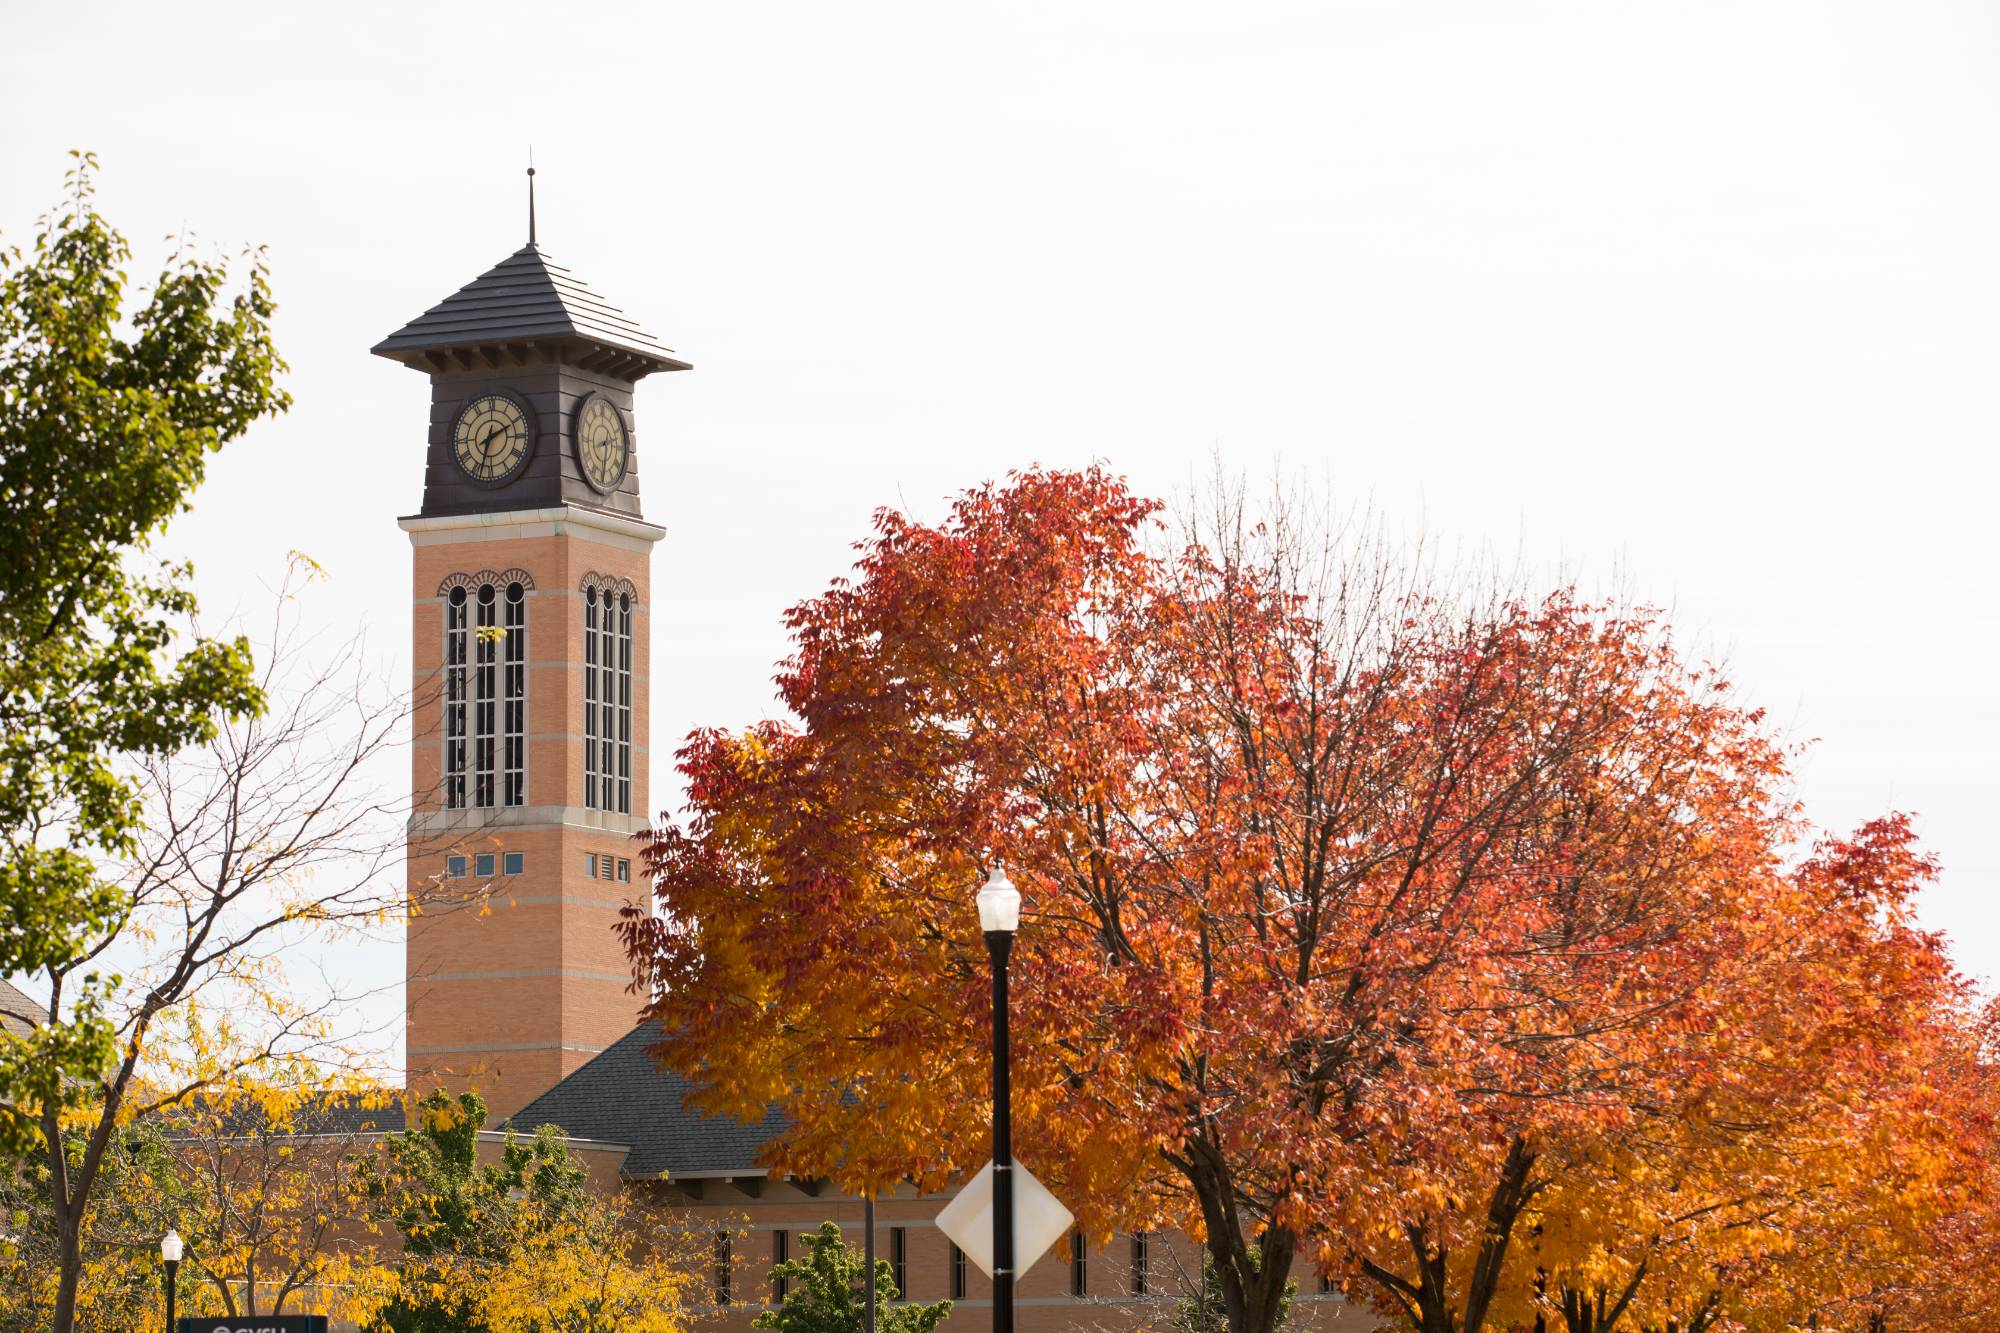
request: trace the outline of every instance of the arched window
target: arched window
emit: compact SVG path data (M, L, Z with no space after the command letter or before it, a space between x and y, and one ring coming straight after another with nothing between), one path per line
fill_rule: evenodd
M619 586L591 577L585 585L584 741L585 806L621 814L631 813L632 649L633 591L629 584Z
M527 687L525 593L532 585L523 572L511 570L504 574L457 575L446 581L444 725L444 804L453 809L524 805L525 798Z

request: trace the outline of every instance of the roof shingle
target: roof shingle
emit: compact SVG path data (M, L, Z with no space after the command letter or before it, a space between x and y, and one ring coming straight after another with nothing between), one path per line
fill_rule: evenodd
M655 370L687 369L689 364L530 243L374 346L373 353L400 360L413 352L537 340L576 339L632 354L648 361Z
M788 1127L786 1119L773 1107L759 1122L747 1123L704 1115L685 1104L694 1086L678 1074L662 1069L647 1051L662 1038L659 1024L648 1020L511 1117L516 1128L531 1129L554 1123L571 1137L625 1145L630 1149L621 1169L627 1177L667 1175L693 1177L733 1173L761 1174L756 1157L767 1142Z

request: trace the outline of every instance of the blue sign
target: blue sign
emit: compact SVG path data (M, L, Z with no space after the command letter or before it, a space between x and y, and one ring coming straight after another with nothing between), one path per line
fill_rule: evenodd
M183 1318L178 1319L178 1333L329 1333L328 1318L323 1315L266 1315L262 1316Z

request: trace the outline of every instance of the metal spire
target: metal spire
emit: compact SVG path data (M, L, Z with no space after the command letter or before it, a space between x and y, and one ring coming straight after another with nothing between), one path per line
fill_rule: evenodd
M528 242L532 246L537 243L534 178L536 173L532 161L532 146L529 150L530 162L526 172L528 180L529 228Z

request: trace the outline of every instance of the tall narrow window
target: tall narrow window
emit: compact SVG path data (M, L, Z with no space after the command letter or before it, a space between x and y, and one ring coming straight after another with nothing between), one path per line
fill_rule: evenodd
M502 803L508 806L522 806L525 796L526 665L525 589L518 580L506 587L504 612L503 749Z
M1148 1261L1149 1233L1142 1231L1131 1234L1131 1295L1144 1296L1148 1294Z
M950 1297L955 1300L963 1300L966 1296L966 1255L954 1242L950 1250Z
M481 808L495 806L496 693L497 623L496 592L492 584L485 584L478 589L475 618L476 629L473 645L473 756L472 765L474 804Z
M629 592L597 587L594 582L585 588L584 735L585 805L591 808L627 814L631 813L632 657L633 595Z
M501 585L490 572L474 579L456 575L446 598L445 674L443 706L445 807L453 809L525 804L525 749L527 700L525 575Z
M619 658L617 672L618 702L616 755L617 787L614 809L621 813L631 813L632 646L632 596L628 593L621 593L618 602L618 622L617 641Z
M585 804L587 808L600 808L598 741L600 726L598 709L599 689L598 653L600 612L598 589L589 586L585 591L584 676L584 766Z
M725 1231L716 1233L714 1237L714 1266L713 1281L715 1305L727 1305L731 1302L733 1271L731 1234Z
M892 1279L898 1293L898 1299L907 1299L908 1294L907 1285L906 1248L907 1228L895 1227L890 1231Z
M446 671L444 704L445 782L447 808L463 808L467 805L465 775L466 765L467 707L469 684L467 669L469 637L467 630L467 594L464 587L450 590L446 614Z
M1072 1231L1069 1238L1070 1260L1070 1293L1073 1298L1084 1298L1088 1293L1087 1254L1083 1235L1077 1231Z
M789 1254L789 1231L781 1227L773 1232L772 1262L774 1273L772 1280L773 1294L776 1301L783 1302L787 1295L788 1281L786 1277L775 1272L778 1267L788 1262Z

